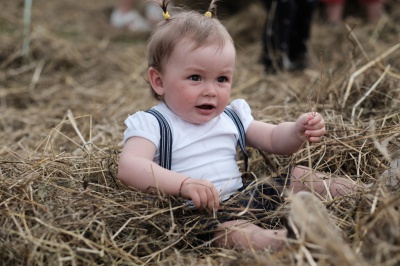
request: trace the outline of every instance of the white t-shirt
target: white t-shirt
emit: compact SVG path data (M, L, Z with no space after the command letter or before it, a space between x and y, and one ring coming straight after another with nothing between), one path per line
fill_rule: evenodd
M194 124L186 122L176 115L166 106L164 101L153 107L164 116L170 126L173 138L172 149L172 153L171 170L183 174L192 178L205 179L211 181L219 192L221 200L226 200L243 185L239 168L236 161L237 141L239 137L238 130L233 121L224 113L210 121L203 124ZM131 137L141 137L153 142L157 149L154 160L155 163L159 164L159 157L160 129L157 119L151 114L141 111L129 116L125 121L127 128L124 134L124 142ZM253 119L250 108L246 101L242 99L233 100L230 106L239 116L246 132L248 127Z

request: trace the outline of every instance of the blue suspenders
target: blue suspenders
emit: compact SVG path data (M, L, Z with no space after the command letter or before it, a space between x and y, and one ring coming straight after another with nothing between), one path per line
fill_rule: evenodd
M244 158L245 170L246 172L248 169L248 155L246 149L246 140L245 131L242 123L235 111L228 107L223 111L231 118L238 130L239 136L238 140L238 144L242 152Z
M160 140L160 146L159 150L160 156L160 166L167 169L171 170L172 150L172 135L170 127L168 123L162 114L153 108L146 111L148 113L154 115L157 120L159 124L161 137ZM246 146L245 131L243 125L235 111L228 107L223 111L231 118L238 130L239 135L238 144L243 154L245 167L245 171L249 170L248 169L248 156L246 150Z
M160 153L160 166L169 170L171 170L172 152L172 135L171 130L168 123L162 114L153 108L146 111L147 112L155 116L158 121L160 129L160 149L159 147Z

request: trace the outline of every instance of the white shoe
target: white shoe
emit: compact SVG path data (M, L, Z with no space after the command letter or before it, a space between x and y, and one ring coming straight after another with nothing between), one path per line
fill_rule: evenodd
M114 9L112 13L110 19L110 25L116 28L127 28L132 31L135 32L146 32L151 30L151 27L149 23L135 10L134 10L127 12L122 12L118 9Z

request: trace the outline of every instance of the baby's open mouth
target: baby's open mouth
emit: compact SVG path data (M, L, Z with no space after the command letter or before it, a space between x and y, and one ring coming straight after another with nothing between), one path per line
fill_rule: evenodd
M196 106L197 108L206 110L210 110L214 109L214 106L212 105L205 105L207 104L203 105Z

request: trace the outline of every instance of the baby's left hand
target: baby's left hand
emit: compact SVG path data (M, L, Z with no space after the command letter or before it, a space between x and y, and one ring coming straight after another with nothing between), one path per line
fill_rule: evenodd
M319 142L322 138L322 136L326 133L325 122L323 118L319 113L314 112L312 113L307 113L302 115L297 119L296 124L296 128L298 136L301 140L305 141L306 139L311 142Z

